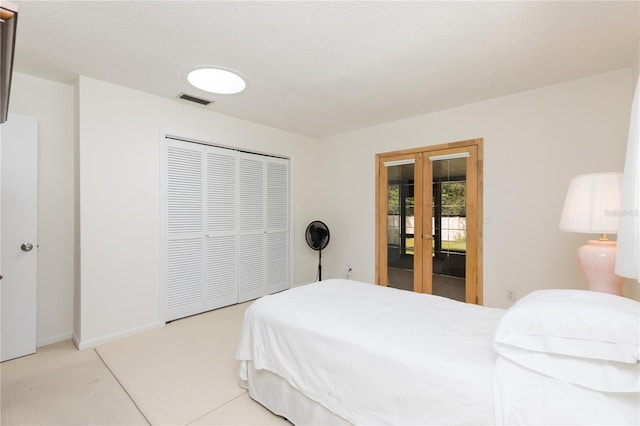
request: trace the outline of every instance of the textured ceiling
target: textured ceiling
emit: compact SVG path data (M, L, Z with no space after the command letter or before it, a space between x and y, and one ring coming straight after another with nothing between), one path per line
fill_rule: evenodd
M560 2L309 2L131 1L15 1L20 7L14 70L63 82L72 82L79 74L173 99L182 92L216 101L207 109L308 136L321 137L604 72L632 65L638 56L640 32L639 2ZM240 95L211 95L188 86L184 73L202 64L236 70L248 80L248 89Z

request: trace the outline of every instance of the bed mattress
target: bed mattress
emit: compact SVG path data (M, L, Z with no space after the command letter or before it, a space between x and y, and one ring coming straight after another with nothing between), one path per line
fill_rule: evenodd
M347 280L327 280L261 298L247 309L236 356L241 361L240 378L247 381L248 362L258 371L263 370L276 375L307 398L353 424L494 424L492 384L496 355L492 344L496 325L504 311L462 303L441 297L404 291Z

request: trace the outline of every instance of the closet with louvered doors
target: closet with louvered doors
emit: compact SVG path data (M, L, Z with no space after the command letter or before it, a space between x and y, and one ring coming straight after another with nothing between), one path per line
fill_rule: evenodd
M165 307L165 320L168 321L261 297L290 287L289 160L206 145L166 137L163 142L161 179L163 233L162 244L162 273Z

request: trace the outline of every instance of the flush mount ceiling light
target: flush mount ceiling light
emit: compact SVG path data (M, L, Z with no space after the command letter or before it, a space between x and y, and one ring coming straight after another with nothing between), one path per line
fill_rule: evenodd
M231 71L218 68L200 68L192 71L187 75L187 81L196 88L212 93L221 94L234 94L242 92L246 87L246 83L242 77Z

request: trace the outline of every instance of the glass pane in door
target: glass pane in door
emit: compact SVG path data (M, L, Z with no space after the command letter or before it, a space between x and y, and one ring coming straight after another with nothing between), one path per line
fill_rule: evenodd
M465 302L466 253L467 229L466 225L467 219L467 163L466 158L453 158L433 161L433 173L432 228L433 232L432 249L432 294L446 297Z
M387 174L387 264L388 286L411 291L414 289L414 256L415 250L414 227L414 199L414 164L403 164L387 167Z

